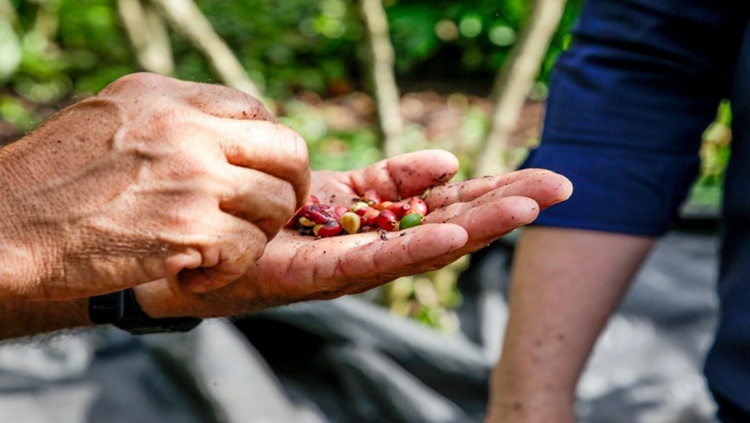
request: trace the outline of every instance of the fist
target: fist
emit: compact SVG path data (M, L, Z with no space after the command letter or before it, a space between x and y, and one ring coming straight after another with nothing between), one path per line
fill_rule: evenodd
M223 286L245 273L263 253L266 243L275 236L309 195L310 174L306 144L295 132L277 123L257 99L226 87L181 81L151 74L135 74L117 80L95 96L64 109L31 134L0 151L0 277L0 290L28 299L59 299L88 296L121 289L162 278L174 278L188 290L203 292Z

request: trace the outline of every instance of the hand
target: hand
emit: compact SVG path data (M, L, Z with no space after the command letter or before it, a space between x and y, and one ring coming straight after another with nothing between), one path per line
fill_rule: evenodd
M180 81L156 75L134 74L115 81L99 94L61 111L36 131L0 152L0 292L30 299L58 299L89 296L177 275L183 289L200 292L217 288L246 273L262 253L266 245L307 198L310 178L306 145L296 133L278 124L258 100L226 87Z
M162 281L140 286L137 290L139 301L146 312L153 317L180 316L197 316L206 317L236 315L264 308L307 300L328 299L364 291L402 276L416 274L441 267L464 255L482 248L503 235L534 220L541 209L568 198L573 188L566 178L548 171L533 169L516 172L501 176L444 184L457 172L458 164L455 157L444 151L421 151L386 160L359 171L343 172L313 172L312 191L323 203L345 205L368 189L375 189L383 199L418 195L433 186L426 198L430 211L422 225L399 232L388 232L385 241L375 232L316 239L301 235L295 230L285 229L269 243L264 254L247 274L235 282L215 291L203 294L189 293L178 284Z

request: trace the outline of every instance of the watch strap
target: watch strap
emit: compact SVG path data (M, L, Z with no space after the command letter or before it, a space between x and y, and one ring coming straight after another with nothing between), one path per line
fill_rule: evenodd
M192 317L158 318L151 318L142 310L137 302L134 290L130 288L125 290L92 297L89 300L89 317L92 323L99 324L111 324L130 333L139 335L152 333L175 332L185 332L197 327L203 319Z

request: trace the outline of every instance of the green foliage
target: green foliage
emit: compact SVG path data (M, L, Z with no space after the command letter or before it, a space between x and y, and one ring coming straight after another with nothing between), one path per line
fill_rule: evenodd
M723 194L723 185L725 172L730 158L732 133L731 128L732 115L730 103L725 101L720 104L715 121L711 123L704 132L700 154L701 160L701 171L691 190L688 202L688 207L718 212Z
M354 2L342 0L322 0L314 2L299 0L276 1L272 0L241 1L197 0L197 4L270 98L285 98L300 90L311 90L323 95L341 84L355 87L359 85L359 54L363 30ZM4 81L25 97L37 102L56 101L74 93L91 94L119 76L138 70L138 66L118 16L115 0L53 0L23 1L18 0L10 2L19 18L14 25L0 18L0 44L1 48L0 84ZM439 1L399 0L387 7L397 58L397 68L402 76L417 75L439 63L439 69L450 70L442 78L459 77L471 78L476 73L493 74L505 59L528 8L526 0ZM212 74L203 57L185 40L173 34L177 77L193 80L212 80ZM561 34L553 45L551 57L562 49L563 39ZM571 7L565 22L577 13L577 7ZM45 86L31 91L29 85Z
M530 9L530 2L526 0L509 0L505 1L483 0L469 2L450 0L427 2L420 0L394 0L387 10L391 27L391 34L397 57L397 70L402 74L433 71L438 74L453 77L469 78L479 76L492 77L502 65L515 42L517 35ZM573 0L568 3L560 28L550 47L550 53L544 65L540 80L546 80L555 57L564 49L565 39L580 9L580 1Z
M120 76L140 70L127 36L119 19L116 0L10 0L18 20L0 20L0 59L0 117L22 131L34 128L45 115L41 106L59 107L77 96L90 95ZM262 0L251 1L196 0L197 4L267 97L287 102L300 92L312 91L324 96L361 89L359 54L362 46L363 29L355 2L342 0L288 1ZM400 76L418 78L429 77L427 69L436 69L435 81L470 80L479 75L491 77L506 57L528 8L527 0L477 1L442 0L438 2L419 0L396 0L387 7L396 54L396 66ZM381 158L374 129L370 124L344 129L332 128L326 120L301 106L291 104L283 107L284 121L304 134L310 145L315 167L333 169L349 168ZM204 57L187 40L171 32L176 65L175 76L185 80L212 81L214 77ZM468 150L459 145L443 145L441 140L427 142L418 127L408 127L404 141L415 147L450 147L459 154ZM471 114L466 139L476 143L486 120L484 115ZM552 49L560 50L562 45L560 40Z
M311 90L322 94L326 93L330 85L356 77L356 47L362 35L362 28L358 18L350 3L343 0L325 0L314 2L299 0L276 1L270 0L259 0L252 2L212 0L198 0L197 4L240 59L242 63L270 98L285 98L300 90ZM177 75L184 78L197 79L210 74L207 66L196 52L184 40L177 40L176 56L188 60L189 67L178 63Z
M280 122L293 128L306 140L310 151L310 157L311 167L315 169L338 170L348 170L369 165L382 158L382 153L378 147L378 141L374 129L369 125L365 123L345 129L334 127L331 115L338 112L334 110L329 110L319 107L313 107L304 102L294 100L286 103L284 113L280 118Z

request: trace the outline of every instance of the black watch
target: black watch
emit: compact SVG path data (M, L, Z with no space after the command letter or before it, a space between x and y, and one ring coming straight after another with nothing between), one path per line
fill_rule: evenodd
M167 332L186 332L194 328L202 322L201 318L187 317L165 318L150 318L138 305L133 288L89 298L89 317L92 323L99 324L110 324L136 335Z

